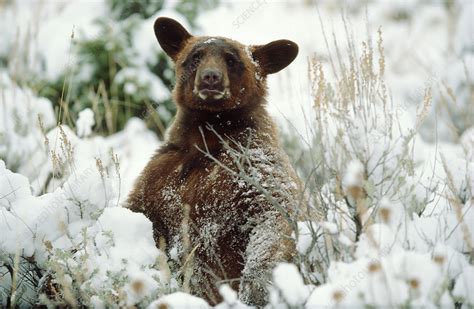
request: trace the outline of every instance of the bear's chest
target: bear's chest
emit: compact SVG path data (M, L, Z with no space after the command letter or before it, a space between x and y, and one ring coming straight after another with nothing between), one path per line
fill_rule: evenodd
M234 158L225 152L215 153L212 159L201 153L190 155L186 153L180 153L168 154L162 158L163 169L156 172L162 175L156 192L156 202L157 210L165 216L169 224L179 229L181 223L187 214L194 225L200 229L222 234L236 226L244 226L249 218L258 211L257 206L263 197L257 189L242 178L240 174L239 167Z
M180 160L175 157L162 164L168 168L163 169L162 185L158 190L155 202L155 211L160 214L161 219L168 230L168 238L172 246L181 243L181 236L184 229L188 230L192 243L199 243L202 250L210 250L218 247L216 243L224 242L227 247L237 247L248 232L252 225L251 220L261 207L258 203L260 193L238 176L238 169L232 159L224 154L216 154L214 159L207 158L203 155L191 157L183 155Z
M237 208L243 206L242 199L251 192L250 186L239 177L239 171L232 159L224 153L217 153L212 159L205 156L204 154L199 153L194 155L184 154L176 154L173 159L163 162L164 169L162 181L163 187L160 191L160 195L163 200L168 203L175 199L178 205L189 205L193 211L200 215L205 215L222 214L224 210L231 212Z

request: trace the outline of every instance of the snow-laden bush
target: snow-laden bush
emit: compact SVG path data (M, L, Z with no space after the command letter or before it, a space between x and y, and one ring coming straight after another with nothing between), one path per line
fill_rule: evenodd
M30 90L18 87L7 75L2 73L1 100L0 118L8 120L2 123L2 134L0 171L0 305L32 305L41 302L47 304L90 305L98 306L147 304L166 292L172 291L175 287L166 265L166 258L155 246L151 222L141 214L136 214L119 206L132 184L134 179L158 145L157 138L145 126L141 120L131 119L123 131L105 138L97 136L86 137L93 123L93 112L85 110L78 122L77 133L86 136L80 139L67 125L49 129L55 124L51 104L48 100L35 97ZM9 163L24 175L14 173L6 166L5 161Z
M309 159L304 168L308 180L305 185L310 204L316 211L307 213L295 232L301 277L296 268L286 267L288 282L280 281L278 272L274 277L273 306L281 305L306 307L325 306L452 306L456 303L473 304L469 293L473 259L474 219L473 199L474 169L472 158L473 144L469 129L462 138L462 145L438 144L434 146L426 144L421 140L418 131L430 108L432 90L427 88L415 115L408 118L402 103L392 100L385 79L385 61L381 30L375 47L370 36L358 52L352 34L348 34L349 50L347 60L334 51L331 61L341 70L332 73L336 81L327 80L324 66L313 58L310 63L310 76L312 80L315 116L314 142L303 156ZM307 297L299 296L306 288L311 290ZM301 286L303 277L305 286L295 290L295 286ZM294 303L296 298L304 302Z
M94 113L89 109L82 111L76 125L76 133L67 126L60 126L54 127L55 123L51 102L46 99L35 96L28 88L20 88L4 73L0 71L1 76L0 91L4 95L0 97L0 119L6 120L0 122L0 157L5 163L8 169L20 173L29 179L35 195L47 192L51 192L66 181L70 175L76 174L78 170L84 170L96 164L90 160L98 157L107 173L114 171L118 166L121 170L120 175L120 198L124 198L133 184L135 178L144 166L151 155L159 145L156 135L147 129L145 124L141 119L131 118L125 125L124 130L106 137L91 134L94 123Z
M160 272L159 260L165 258L156 247L154 242L151 222L142 215L117 206L116 180L100 173L93 165L70 176L64 184L53 192L36 197L31 194L29 182L24 176L12 172L5 168L4 162L0 160L0 218L0 250L1 254L0 301L1 305L26 304L35 304L39 296L45 303L55 304L84 305L110 304L132 305L151 300L161 293L170 289L170 279L166 272Z

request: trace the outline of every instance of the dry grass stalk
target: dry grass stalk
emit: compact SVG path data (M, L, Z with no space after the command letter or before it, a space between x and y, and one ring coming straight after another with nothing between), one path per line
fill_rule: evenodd
M97 158L95 159L96 163L96 167L99 173L101 178L104 180L104 179L106 176L106 170L103 164L101 159L99 158Z
M443 163L443 168L446 174L447 182L448 187L451 192L451 196L446 197L451 203L455 211L456 217L460 226L462 230L463 235L463 239L465 243L468 250L469 256L470 254L471 261L474 261L474 250L473 239L472 241L470 230L464 219L464 215L462 203L459 197L455 186L453 177L448 167L445 157L441 153L442 165ZM455 229L458 227L456 225Z
M417 110L416 125L416 129L418 130L426 117L432 104L432 92L431 87L427 87L429 88L426 88L424 93L423 102L420 109L419 107Z
M118 178L118 189L117 206L119 206L119 204L121 193L121 181L120 166L120 162L118 158L118 155L114 153L113 149L111 149L110 152L111 160L114 166L116 174Z

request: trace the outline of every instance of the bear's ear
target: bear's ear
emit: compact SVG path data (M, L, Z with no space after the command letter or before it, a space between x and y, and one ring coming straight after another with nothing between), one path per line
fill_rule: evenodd
M265 45L255 46L252 53L254 60L258 62L262 70L262 73L266 75L275 73L281 70L290 64L296 57L298 53L298 45L292 41L286 40L278 40L269 43Z
M175 20L170 18L164 17L160 17L156 19L154 25L154 29L155 35L160 45L165 52L169 56L174 60L176 60L176 57L181 50L184 46L187 40L192 37L182 25Z

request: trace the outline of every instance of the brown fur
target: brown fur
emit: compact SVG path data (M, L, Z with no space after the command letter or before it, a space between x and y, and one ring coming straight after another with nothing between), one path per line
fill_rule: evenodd
M267 300L266 284L270 279L271 269L277 262L290 260L294 251L290 225L264 194L228 170L253 172L257 171L258 182L270 193L272 198L289 212L293 212L299 198L298 181L285 155L280 149L275 126L265 109L266 82L264 77L277 67L273 63L258 68L249 56L249 52L256 51L258 47L247 47L235 41L223 38L212 44L204 44L210 37L188 37L186 31L167 19L158 19L155 28L160 44L176 63L177 82L173 95L178 107L178 112L165 143L144 169L129 197L128 204L130 209L144 213L153 223L156 241L161 237L166 240L168 255L181 268L186 260L192 260L191 291L214 304L221 300L216 288L223 283L228 283L236 290L240 291L240 299L248 304L263 305ZM203 67L216 67L225 73L231 96L215 101L201 101L193 91ZM194 49L202 45L205 51L198 64L190 67L184 64ZM239 152L249 151L249 155L237 157L243 161L240 168L228 147L224 147L224 142L236 149L243 145ZM231 66L225 59L226 52L229 48L238 53L239 67ZM171 27L173 35L185 38L168 45L169 37L161 38L159 31ZM183 222L188 222L188 235L183 236ZM189 218L186 218L186 204L189 209ZM259 62L266 62L262 55Z

